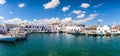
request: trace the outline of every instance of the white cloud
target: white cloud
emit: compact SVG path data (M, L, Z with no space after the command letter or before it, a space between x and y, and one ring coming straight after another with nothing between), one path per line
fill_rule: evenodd
M85 21L93 20L98 14L90 14L88 18L85 19Z
M48 9L57 7L60 3L60 1L58 0L51 0L51 1L43 5L44 7L44 9Z
M1 21L4 23L8 23L17 24L21 23L28 22L27 20L23 20L20 18L12 18L14 19L9 19Z
M91 14L86 18L75 20L71 18L73 17L67 17L63 19L59 20L61 19L57 17L56 18L44 19L40 19L38 20L34 19L32 23L36 23L39 24L37 23L44 24L49 24L56 23L69 24L76 24L85 23L89 21L94 19L98 14Z
M54 23L59 23L60 19L59 21L59 18L49 18L51 19L46 19L44 20L43 18L42 22L45 23L51 24Z
M102 6L104 4L99 4L97 5L92 6L95 8Z
M98 19L98 22L102 22L103 20L102 19Z
M29 23L29 21L27 20L23 20L22 24L23 23Z
M18 17L11 19L3 19L4 18L0 16L0 17L4 20L1 20L2 23L6 23L15 24L25 23L36 24L49 24L56 23L60 23L60 19L58 17L54 18L46 19L40 19L36 20L38 19L33 19L32 21L24 20L20 18L16 18Z
M83 8L87 8L91 5L87 3L86 3L82 3L81 6Z
M82 11L83 14L87 12L83 11Z
M62 11L65 12L69 10L70 9L70 5L68 6L66 6L62 8Z
M85 14L81 14L76 17L77 18L84 18L85 16Z
M94 19L98 14L90 14L88 17L77 21L77 23L85 23L89 21Z
M83 11L79 10L74 10L70 13L79 14Z
M68 24L76 24L85 23L89 21L94 19L98 14L91 14L86 18L85 18L77 20L73 20L72 17L68 17L64 19L61 20L61 23Z
M57 17L55 18L45 19L41 19L37 20L35 18L32 23L35 23L46 24L59 23L65 24L72 23L73 22L71 17L67 17L64 19L59 20L61 19Z
M34 22L38 21L36 20L38 19L33 19Z
M13 14L12 10L11 12L10 10L9 14Z
M59 23L60 23L60 20L57 16L56 18L44 19L35 20L37 19L32 20L34 21L34 23L46 24Z
M25 3L22 3L18 4L18 7L21 8L25 7Z
M57 17L55 18L45 19L41 19L37 20L35 18L32 23L35 23L46 24L59 23L65 24L72 23L73 22L71 17L67 17L64 19L59 20L61 19Z
M64 24L68 24L73 22L72 17L66 17L66 18L61 20L61 23Z
M4 20L5 18L2 16L0 16L0 20Z
M0 0L0 4L2 5L6 3L6 0Z
M69 14L66 16L71 16L73 14Z
M6 19L3 18L5 17L0 16L1 20L2 18L1 22L4 23L18 24L21 23L26 23L39 24L49 24L56 23L69 24L76 24L85 23L89 21L94 19L98 14L91 14L86 18L75 20L71 18L73 17L67 17L63 19L58 18L58 17L47 19L37 19L39 20L35 19L31 20L33 21L23 20L20 18Z

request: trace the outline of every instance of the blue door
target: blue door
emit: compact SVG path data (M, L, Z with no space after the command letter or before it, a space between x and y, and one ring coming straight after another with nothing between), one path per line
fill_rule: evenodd
M102 35L102 31L100 31L100 35Z

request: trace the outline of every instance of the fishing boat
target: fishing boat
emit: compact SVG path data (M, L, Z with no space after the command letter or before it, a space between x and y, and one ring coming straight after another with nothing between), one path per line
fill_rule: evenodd
M80 32L76 31L71 33L73 35L85 35L85 33Z
M111 35L115 36L120 35L120 32L112 32Z
M96 33L89 33L86 35L91 36L98 36L98 34Z
M105 36L111 36L111 33L106 33Z
M9 36L6 36L0 35L0 41L11 42L15 42L17 38Z

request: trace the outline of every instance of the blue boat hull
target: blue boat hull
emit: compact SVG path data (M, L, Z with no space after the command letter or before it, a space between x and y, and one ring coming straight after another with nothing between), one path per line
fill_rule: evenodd
M16 41L16 38L0 38L0 41L12 42Z

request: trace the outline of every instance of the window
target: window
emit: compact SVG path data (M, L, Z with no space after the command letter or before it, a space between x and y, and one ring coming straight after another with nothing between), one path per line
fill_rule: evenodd
M99 30L100 32L100 29Z
M31 26L28 27L31 28Z
M28 28L28 26L25 27Z
M4 30L4 27L3 28Z
M37 25L36 28L39 28Z

